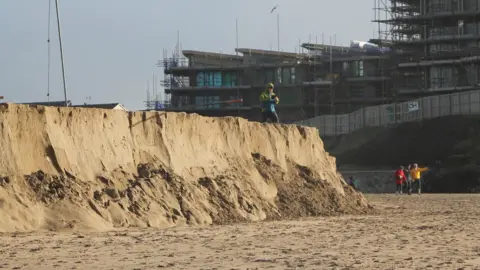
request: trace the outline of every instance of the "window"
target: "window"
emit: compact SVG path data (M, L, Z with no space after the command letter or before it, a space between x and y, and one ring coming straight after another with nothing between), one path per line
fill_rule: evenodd
M291 78L291 69L289 68L283 68L282 71L282 78L283 84L290 84L292 83Z
M221 72L199 72L197 75L196 80L196 84L197 86L216 87L220 87L222 84L222 79Z
M263 76L264 80L265 78L265 83L269 83L272 82L276 84L294 84L296 81L296 72L295 67L278 67L280 68L272 69L266 69L265 68L264 73L258 72L259 76Z
M353 64L353 76L356 77L360 77L364 76L363 61L355 61L351 64Z
M268 69L266 70L265 71L265 80L267 80L263 83L267 83L274 82L274 70L272 69Z
M197 74L196 79L196 86L205 86L205 73L203 72L201 72Z
M282 68L277 68L276 76L276 80L275 82L279 84L282 84L283 83L282 76Z
M238 85L237 82L237 73L235 72L226 72L223 74L222 81L222 85L225 86L234 86Z
M455 86L456 82L454 71L452 67L431 67L430 70L430 77L429 79L430 83L430 87L434 89L436 88L451 87Z
M296 83L296 76L295 71L296 73L295 68L296 67L292 67L291 70L291 81L293 84Z

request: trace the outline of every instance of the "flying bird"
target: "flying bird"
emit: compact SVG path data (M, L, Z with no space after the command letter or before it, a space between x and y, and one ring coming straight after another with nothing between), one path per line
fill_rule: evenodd
M277 5L272 8L270 13L274 13L272 12L277 9L279 6L280 5Z

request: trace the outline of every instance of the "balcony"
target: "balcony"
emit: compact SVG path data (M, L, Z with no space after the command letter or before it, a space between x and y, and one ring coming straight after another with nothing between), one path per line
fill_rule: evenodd
M415 23L418 25L424 24L426 20L439 19L450 18L459 19L471 17L476 16L480 14L480 10L472 8L473 9L466 9L460 10L456 9L446 10L431 10L425 14L416 14L396 17L396 18L385 20L377 20L376 22L381 21L379 22L398 23L406 23L410 24Z
M253 87L250 85L244 85L230 86L224 85L226 86L188 86L176 87L172 87L164 91L168 94L175 92L197 92L201 91L201 92L206 94L211 93L218 93L218 91L236 91L241 90L250 89Z
M230 59L197 59L190 60L187 58L166 58L166 59L158 61L156 66L163 68L165 74L174 74L178 76L188 76L192 74L192 71L208 71L212 72L217 71L239 71L247 69L259 70L271 68L291 68L303 65L307 65L311 64L307 61L298 60L270 61L268 59L260 61L244 62L238 59L234 61Z
M201 61L199 60L195 62L191 61L187 58L168 58L157 62L157 67L163 67L165 75L166 74L186 75L191 74L191 71L203 71L238 70L242 68L242 64L238 61L234 63L231 61L220 59L206 59Z

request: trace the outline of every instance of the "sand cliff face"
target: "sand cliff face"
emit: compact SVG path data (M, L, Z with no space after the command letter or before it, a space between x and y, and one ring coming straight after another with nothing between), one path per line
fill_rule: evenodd
M208 224L342 213L368 212L368 204L362 195L354 192L343 181L336 171L335 162L325 151L316 129L286 125L266 125L235 118L211 118L180 113L144 112L127 113L120 111L78 108L33 107L3 103L0 107L0 231L83 229L104 230L122 226L141 226L166 227L181 224Z

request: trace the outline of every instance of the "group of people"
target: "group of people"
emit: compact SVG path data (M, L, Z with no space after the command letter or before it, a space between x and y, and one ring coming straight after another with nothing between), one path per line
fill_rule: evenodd
M414 164L408 165L407 168L401 166L395 171L396 191L397 195L403 194L403 189L406 188L409 195L412 194L412 190L415 189L417 190L418 194L421 194L422 180L421 173L428 170L428 167L420 168L415 162Z

